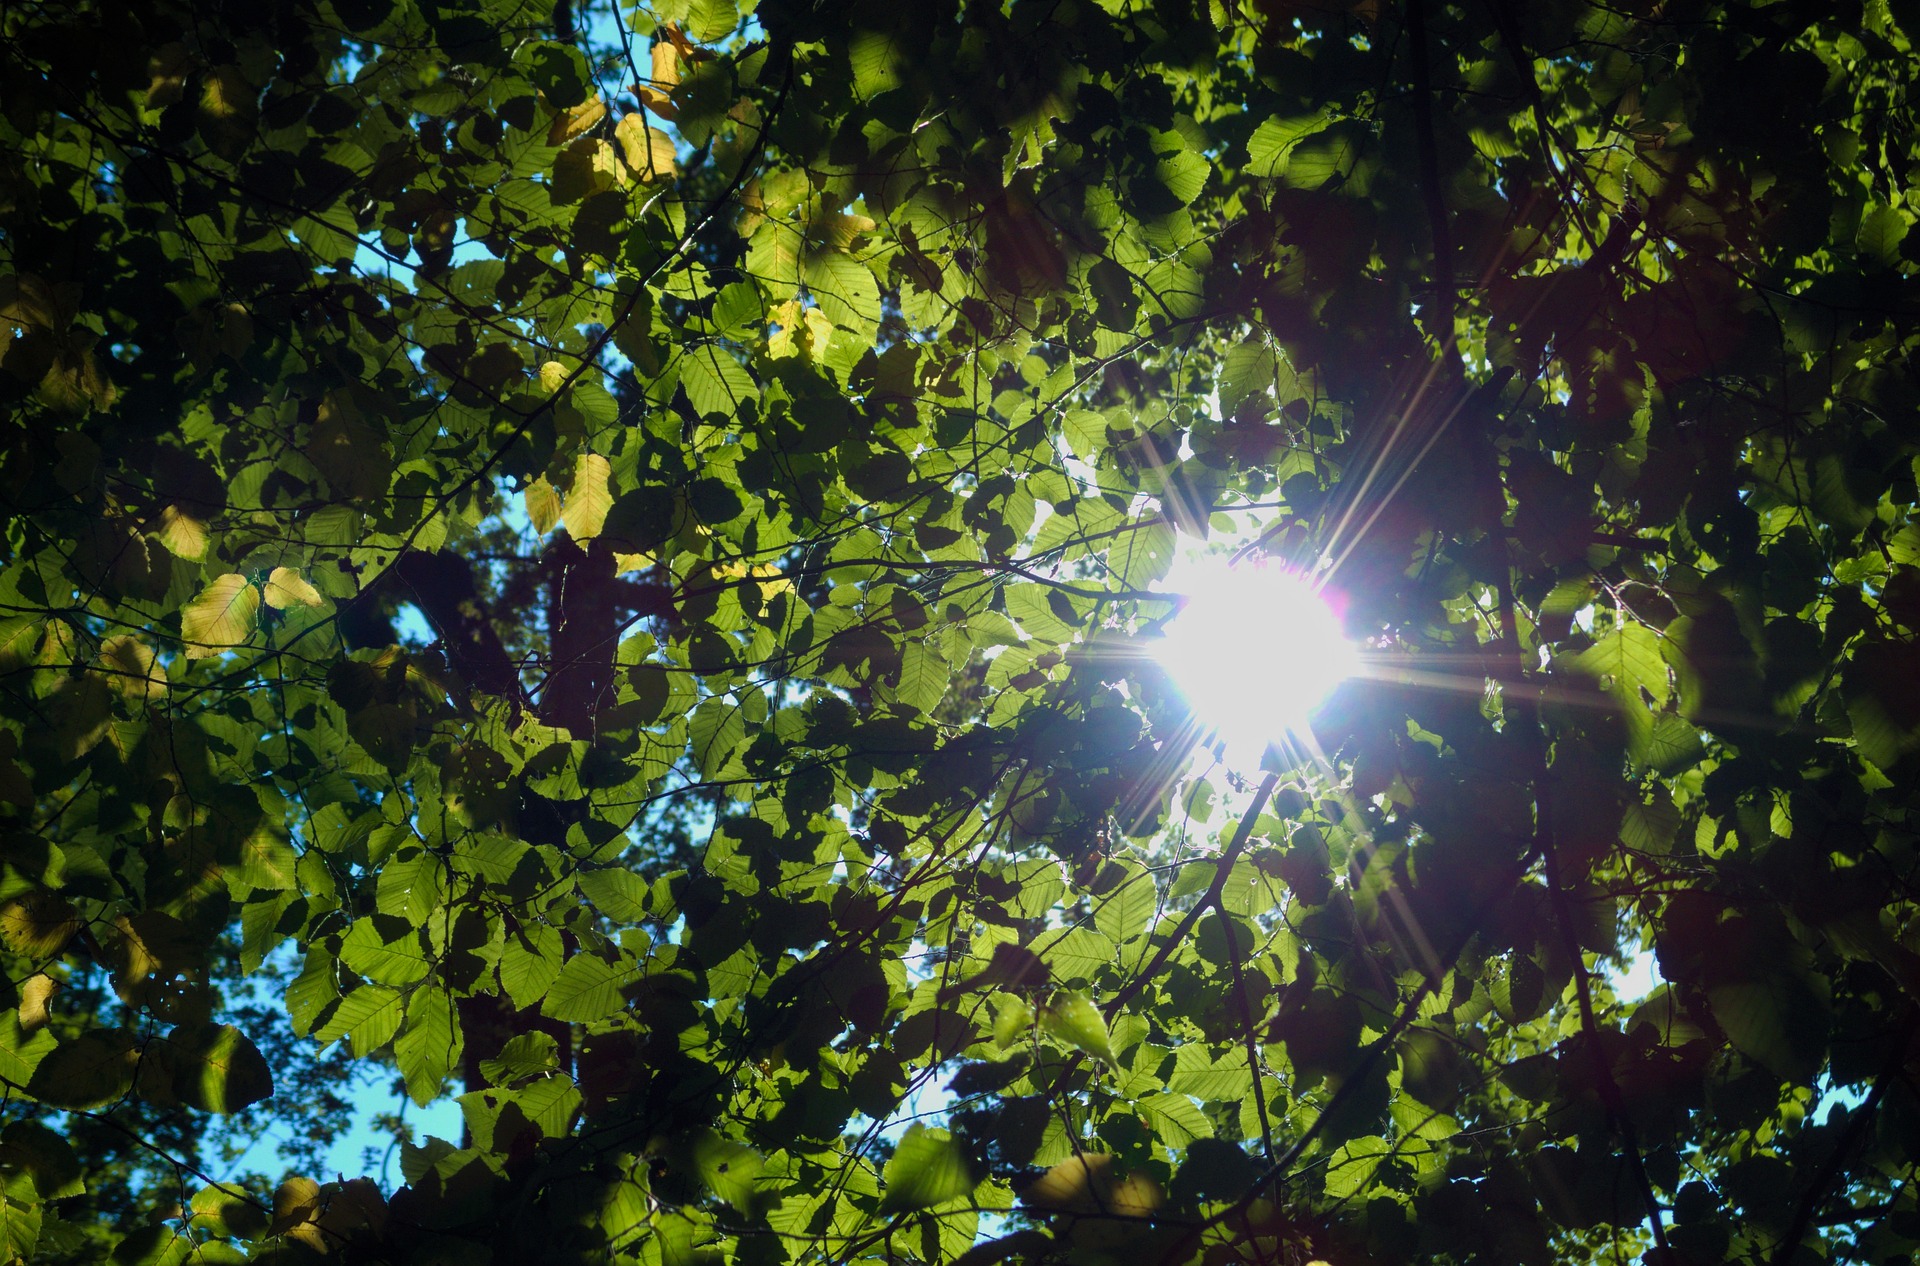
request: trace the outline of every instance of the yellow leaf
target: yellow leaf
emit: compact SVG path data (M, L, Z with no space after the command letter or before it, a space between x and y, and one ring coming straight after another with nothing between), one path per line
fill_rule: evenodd
M256 109L255 102L256 91L238 66L226 65L215 68L205 77L200 105L202 113L218 121L232 121L249 115Z
M175 506L167 506L162 511L160 525L153 535L170 553L179 558L195 561L203 559L208 543L206 523L189 516Z
M627 165L642 182L652 182L672 177L676 169L673 143L665 133L646 124L641 113L630 113L622 118L616 128L616 138L620 144Z
M577 459L572 483L568 491L562 518L569 533L576 541L586 542L600 534L612 502L608 481L611 469L605 457L584 452Z
M35 973L19 986L20 998L18 1009L19 1024L22 1030L29 1033L45 1026L50 1019L48 1003L59 983L44 973Z
M652 554L644 553L616 553L614 557L616 565L616 574L624 574L642 572L655 565L656 560Z
M321 606L324 600L316 588L302 577L296 568L278 567L271 572L265 587L265 599L268 605L278 611L297 606Z
M289 1176L273 1193L273 1220L269 1230L270 1234L285 1234L300 1226L314 1222L321 1212L321 1192L319 1184L312 1179L299 1176Z
M77 639L70 625L65 620L49 619L46 625L46 635L40 647L36 662L41 667L65 667L74 663L78 650Z
M118 635L107 639L100 645L101 666L110 674L110 684L127 697L139 699L155 699L165 695L168 685L163 671L158 667L155 652L132 635Z
M50 892L38 891L15 899L0 907L0 940L15 953L31 959L46 959L57 955L79 928L79 915L69 903Z
M673 43L662 39L654 45L651 51L651 77L653 85L660 90L669 91L680 83L680 56Z
M107 940L106 949L116 977L116 989L137 984L149 977L164 961L147 943L131 920L123 914L116 917L113 924L114 932Z
M547 139L548 146L558 147L570 140L585 133L607 115L607 105L605 99L597 95L577 105L559 112L550 127Z
M826 354L833 331L832 322L817 308L803 308L798 300L791 300L773 310L772 319L781 328L769 337L768 348L770 356L777 359L796 355L816 363Z
M543 474L527 486L522 493L525 510L536 532L543 535L551 531L561 519L561 506L559 494Z
M186 654L189 659L206 658L246 643L254 628L260 595L243 574L228 573L214 579L181 612L181 636L187 647Z
M541 387L550 394L559 392L566 383L568 372L566 366L557 360L548 360L541 365L539 371L539 379Z
M161 110L182 98L185 79L193 67L192 57L185 45L178 42L173 42L156 49L149 58L148 69L150 81L145 93L145 105L148 110Z
M583 137L568 145L555 159L551 196L556 204L569 204L626 183L628 176L612 145L598 137Z
M664 119L671 121L677 118L677 107L668 94L656 87L643 83L634 85L635 94L646 109Z

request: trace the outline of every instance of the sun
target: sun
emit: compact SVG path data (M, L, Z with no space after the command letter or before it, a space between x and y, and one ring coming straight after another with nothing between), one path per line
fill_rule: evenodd
M1193 709L1198 723L1224 743L1229 762L1248 765L1261 759L1268 744L1283 743L1289 735L1307 737L1309 718L1335 687L1358 670L1357 652L1318 583L1304 573L1275 562L1249 558L1236 566L1220 555L1181 558L1166 578L1164 589L1184 599L1154 654Z

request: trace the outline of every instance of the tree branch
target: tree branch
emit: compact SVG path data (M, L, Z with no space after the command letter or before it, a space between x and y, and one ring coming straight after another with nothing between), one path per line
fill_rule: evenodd
M406 551L388 574L425 616L442 643L451 666L471 688L502 698L517 699L520 693L518 671L492 625L490 614L481 598L468 560L449 552Z
M1455 328L1456 296L1452 272L1453 256L1450 228L1441 186L1437 146L1432 117L1432 92L1424 0L1408 0L1406 19L1411 45L1416 148L1422 198L1428 219L1433 261L1433 291L1438 312L1436 335L1451 377L1460 374Z
M1851 1112L1838 1140L1815 1174L1795 1208L1793 1218L1777 1243L1772 1261L1774 1266L1787 1266L1842 1171L1848 1154L1857 1146L1884 1099L1887 1090L1904 1065L1909 1042L1897 1039L1887 1061L1877 1075L1867 1099Z

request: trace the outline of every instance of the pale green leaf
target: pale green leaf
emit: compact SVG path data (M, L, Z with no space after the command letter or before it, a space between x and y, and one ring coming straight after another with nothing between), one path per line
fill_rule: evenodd
M1108 1029L1099 1009L1085 993L1076 991L1062 991L1054 994L1040 1010L1041 1027L1050 1035L1084 1052L1109 1062L1113 1059Z
M899 1140L883 1171L884 1193L880 1208L882 1213L898 1213L928 1208L959 1198L972 1191L977 1181L963 1147L946 1131L914 1123Z
M533 527L538 534L545 535L558 525L561 519L561 500L558 492L545 476L541 475L526 486L522 491L523 506Z

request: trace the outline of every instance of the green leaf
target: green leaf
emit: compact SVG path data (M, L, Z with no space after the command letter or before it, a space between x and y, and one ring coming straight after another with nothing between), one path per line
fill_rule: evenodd
M687 11L688 34L701 43L714 43L732 34L739 21L739 14L735 0L690 0Z
M432 969L430 954L423 941L424 933L405 921L378 914L355 921L341 943L340 961L360 975L378 984L402 987L424 978Z
M1362 1136L1348 1141L1340 1146L1327 1161L1325 1187L1328 1197L1337 1200L1353 1199L1367 1188L1382 1164L1392 1152L1390 1145L1378 1136Z
M1777 1075L1798 1084L1810 1084L1826 1059L1832 1015L1828 980L1812 970L1807 954L1797 945L1760 947L1728 965L1733 977L1708 988L1707 996L1714 1018L1737 1049Z
M36 1198L45 1201L67 1199L84 1193L83 1167L69 1140L41 1123L29 1120L15 1120L0 1131L0 1183L11 1189L13 1174L24 1173L30 1178Z
M1323 129L1330 120L1323 111L1305 115L1269 118L1262 121L1248 141L1248 172L1255 176L1274 177L1286 174L1288 156L1303 139Z
M801 261L800 278L824 313L835 325L858 331L871 329L878 324L881 315L879 286L871 270L850 255L835 251L825 251L803 257Z
M992 998L995 1014L993 1033L996 1046L1003 1050L1025 1041L1036 1019L1033 1009L1022 997L1008 993L995 993Z
M902 46L897 35L877 30L864 30L855 32L849 44L849 58L855 92L864 100L899 86L901 82L901 67L911 61L910 51Z
M543 1032L521 1033L509 1039L501 1048L497 1056L481 1061L481 1072L493 1085L505 1085L527 1077L539 1076L558 1070L557 1044L553 1035Z
M394 1055L410 1096L416 1104L424 1106L439 1097L447 1079L460 1065L464 1044L463 1035L453 1001L442 988L427 984L414 991L407 1003L404 1029L394 1043Z
M765 1159L750 1148L708 1132L694 1147L695 1168L707 1187L743 1214L752 1214L759 1195L759 1181L765 1166Z
M746 736L745 718L741 706L728 696L716 695L704 700L692 715L688 730L692 753L703 775L711 778L717 774L727 758Z
M547 991L541 1003L542 1014L554 1019L585 1023L602 1020L620 1010L623 1006L622 989L635 978L636 972L632 964L624 959L618 964L609 963L593 953L580 953L568 959Z
M377 985L363 985L342 996L331 1017L314 1035L319 1043L328 1044L346 1037L352 1053L357 1057L365 1055L385 1045L399 1028L404 1014L403 996L397 990Z
M39 1204L0 1189L0 1255L4 1260L24 1262L32 1259L41 1232L43 1213Z
M1891 266L1899 262L1900 248L1912 225L1900 207L1880 204L1862 217L1855 244L1861 255L1881 265Z
M1275 352L1261 341L1249 340L1230 348L1222 361L1219 397L1221 410L1230 413L1244 400L1258 392L1271 389L1279 370L1279 361Z
M1212 1137L1215 1129L1206 1115L1188 1096L1175 1093L1156 1093L1143 1096L1135 1102L1142 1116L1165 1146L1181 1150L1198 1140Z
M681 367L681 384L696 412L705 417L732 418L744 402L759 400L759 391L750 373L718 344L708 343L689 349Z
M40 1057L25 1088L35 1098L52 1107L85 1110L99 1108L115 1100L132 1088L140 1053L133 1034L123 1029L96 1029L59 1043Z
M547 924L525 924L507 936L499 964L501 987L517 1008L525 1008L537 1005L560 972L563 958L562 938L558 930Z
M1546 978L1538 963L1526 954L1515 952L1510 958L1494 961L1488 965L1490 996L1501 1017L1513 1024L1525 1023L1541 1014L1549 1002Z
M376 893L376 907L379 913L400 919L415 927L424 927L429 917L439 906L444 897L443 880L446 864L443 859L416 847L402 847L381 870Z
M1123 946L1143 935L1155 911L1156 893L1152 875L1136 865L1128 867L1126 875L1105 897L1096 899L1094 907L1095 927L1115 944Z
M1627 621L1598 638L1592 647L1568 659L1571 667L1594 678L1600 685L1621 700L1644 709L1639 692L1645 689L1656 707L1664 706L1670 697L1667 663L1662 653L1660 635L1644 625Z
M624 869L582 871L576 878L582 893L599 910L609 918L621 923L639 923L649 915L651 884L644 876Z
M900 678L895 694L900 701L925 713L933 712L945 696L951 677L951 667L939 652L920 642L909 642L902 647L902 662Z
M964 1149L947 1131L914 1123L899 1140L883 1171L883 1194L879 1210L884 1214L909 1212L940 1205L969 1194L978 1183Z
M523 54L529 67L529 78L554 107L567 110L587 100L592 81L586 59L579 50L570 45L551 41L542 41L532 44Z
M184 1104L210 1113L232 1113L274 1095L274 1079L263 1055L246 1035L230 1024L175 1028L165 1040L166 1060L171 1066L173 1095ZM156 1054L150 1047L145 1057L152 1060Z
M1075 927L1067 930L1055 940L1044 940L1035 946L1056 979L1064 981L1088 980L1117 961L1116 949L1112 941L1101 933L1084 927Z
M1040 1010L1041 1028L1050 1035L1086 1053L1111 1063L1113 1059L1108 1028L1098 1008L1085 992L1061 991L1054 994Z

